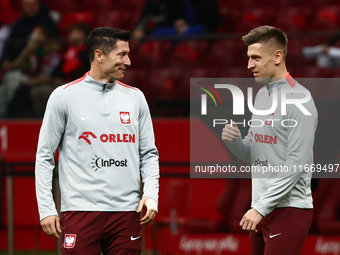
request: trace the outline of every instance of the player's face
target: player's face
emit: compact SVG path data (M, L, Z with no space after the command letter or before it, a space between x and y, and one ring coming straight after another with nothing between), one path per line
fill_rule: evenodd
M111 51L108 55L104 57L103 66L103 71L105 75L105 76L109 78L109 80L122 80L124 77L125 72L127 68L127 67L131 65L130 59L128 55L130 50L129 51L129 46L128 42L123 41L119 40L116 45L116 48Z
M260 43L255 43L248 46L248 50L247 54L249 58L248 65L247 69L248 68L252 71L255 78L256 82L265 83L271 82L275 75L275 52L271 53L270 50L266 49L266 44Z

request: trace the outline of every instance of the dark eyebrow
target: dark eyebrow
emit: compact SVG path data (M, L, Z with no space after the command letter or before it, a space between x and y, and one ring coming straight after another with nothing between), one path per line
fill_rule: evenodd
M121 51L116 54L118 55L120 55L125 54L123 55L130 53L127 51Z
M253 59L257 58L261 58L261 56L255 54L248 56Z

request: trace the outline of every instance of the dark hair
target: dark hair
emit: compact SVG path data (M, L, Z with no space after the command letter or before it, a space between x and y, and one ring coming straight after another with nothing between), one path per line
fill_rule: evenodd
M118 40L126 41L127 42L130 38L131 32L127 30L123 30L115 28L109 27L99 27L91 31L87 39L87 49L90 60L90 62L92 62L94 58L94 52L97 48L98 49L102 51L104 55L108 55L112 50L116 48L116 44Z
M266 25L267 26L262 26L255 28L252 30L246 35L242 37L243 43L247 46L251 45L255 43L259 43L274 42L275 45L281 50L282 50L284 58L286 57L287 51L287 47L288 41L287 36L281 29L274 27Z
M68 31L71 32L74 30L78 30L84 33L86 37L87 36L88 36L91 30L91 28L87 23L81 22L77 22L79 23L74 23L69 26Z

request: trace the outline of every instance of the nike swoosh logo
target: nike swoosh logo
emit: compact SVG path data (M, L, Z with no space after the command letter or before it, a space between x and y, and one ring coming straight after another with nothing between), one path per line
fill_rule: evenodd
M142 237L140 236L134 238L132 235L131 238L132 242L133 241L140 238Z
M94 116L89 116L91 117L81 117L81 120L84 120L92 118Z
M279 235L281 235L281 233L277 233L279 234L271 235L270 233L269 237L270 239L275 237Z

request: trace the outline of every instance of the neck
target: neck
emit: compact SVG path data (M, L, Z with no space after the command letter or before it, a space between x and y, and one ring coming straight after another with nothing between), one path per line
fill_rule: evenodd
M271 79L268 80L267 84L275 82L285 77L288 73L286 66L285 65L283 66L282 67L277 69L274 75Z
M112 77L108 77L105 73L101 72L98 68L91 66L90 72L89 75L95 80L100 82L109 83L113 83L115 81Z

